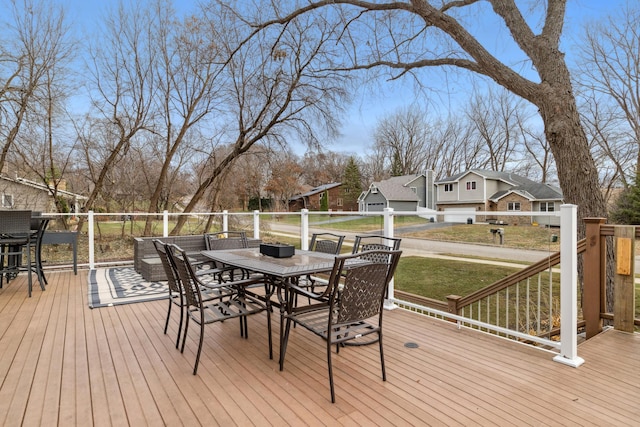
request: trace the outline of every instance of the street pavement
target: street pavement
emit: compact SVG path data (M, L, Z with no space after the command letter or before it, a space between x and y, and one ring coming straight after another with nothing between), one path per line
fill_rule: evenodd
M519 266L536 262L549 256L550 252L535 250L516 249L498 245L485 245L439 241L404 237L403 235L401 247L404 256L417 256L453 259L463 258L467 261L474 261L466 257L481 257L490 259L476 260L475 262L513 266ZM300 234L300 226L271 222L272 234L298 238ZM345 245L349 245L354 239L357 234L367 234L350 232L341 230L340 234L346 235ZM310 233L327 231L327 229L310 226ZM430 226L442 226L442 224L430 224Z

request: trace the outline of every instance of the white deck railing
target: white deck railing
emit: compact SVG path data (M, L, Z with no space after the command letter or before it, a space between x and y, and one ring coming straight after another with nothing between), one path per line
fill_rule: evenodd
M391 281L386 308L390 309L400 306L425 313L455 320L460 326L469 325L507 336L519 338L558 350L555 361L576 367L584 362L577 354L577 290L577 207L573 205L563 205L560 212L536 212L536 218L546 217L553 218L560 217L561 266L560 275L560 296L561 342L531 335L509 327L481 321L480 317L469 314L457 315L394 299L394 282ZM310 212L306 209L299 212L278 212L269 214L276 216L285 216L296 215L300 217L299 230L300 245L301 249L307 249L311 230L309 216L319 214L329 214L333 216L382 216L382 234L388 237L394 237L394 218L401 216L416 216L416 212L399 212L388 208L381 212ZM261 239L261 217L264 213L257 211L245 213L229 213L229 212L177 214L164 211L162 215L162 236L168 236L169 232L170 218L182 215L187 215L193 218L207 218L213 215L219 217L223 231L229 229L229 217L248 217L246 222L253 224L253 238ZM148 215L158 216L158 214L134 213L102 213L88 212L87 217L89 268L93 269L102 264L95 261L95 220L101 216L122 217L133 215L138 217ZM493 216L531 216L532 212L490 212ZM526 283L523 297L528 305L532 294L530 286ZM539 285L533 287L538 299L543 292ZM549 298L557 300L553 295L553 290L548 288ZM464 210L458 213L464 215ZM517 292L522 292L519 286ZM528 318L526 324L531 324Z

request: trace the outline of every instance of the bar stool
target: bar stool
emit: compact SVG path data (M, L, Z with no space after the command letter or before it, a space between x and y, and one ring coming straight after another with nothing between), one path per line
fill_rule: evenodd
M0 211L0 289L2 286L2 281L6 276L7 282L15 277L21 268L21 262L24 248L26 248L28 279L28 292L30 297L32 290L32 274L31 253L30 249L31 245L31 211L9 210L11 211Z
M32 212L30 229L31 227L31 238L30 247L34 249L33 253L34 255L34 262L31 266L32 270L36 272L41 289L44 290L44 285L48 283L44 274L41 255L43 236L50 220L49 217L42 216L41 212Z

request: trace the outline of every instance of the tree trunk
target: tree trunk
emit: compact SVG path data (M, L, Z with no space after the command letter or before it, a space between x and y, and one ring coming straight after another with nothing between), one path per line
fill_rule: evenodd
M545 128L545 134L552 150L557 165L558 177L564 196L565 202L578 205L578 218L593 217L605 217L607 212L605 202L600 189L597 169L589 148L586 136L580 123L576 105L573 97L564 95L558 91L554 91L542 99L539 105ZM584 237L584 225L580 224L579 236Z
M607 209L605 200L600 187L597 168L590 152L586 136L580 123L574 97L570 94L560 91L554 91L541 98L540 110L545 126L545 133L548 140L556 162L559 180L563 193L565 202L578 205L578 238L583 238L585 234L585 226L583 219L588 217L601 218L607 217ZM613 308L613 272L614 260L613 245L607 244L606 302L607 311L611 312ZM579 273L582 277L582 264L579 262Z

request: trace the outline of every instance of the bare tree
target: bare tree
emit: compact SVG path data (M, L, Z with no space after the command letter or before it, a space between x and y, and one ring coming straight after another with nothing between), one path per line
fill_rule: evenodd
M263 19L255 24L256 32L276 26L284 27L309 14L332 8L334 14L322 13L322 19L336 18L341 24L340 31L344 62L338 68L342 70L369 70L380 66L396 72L392 77L397 78L429 67L453 67L488 77L511 92L529 101L538 108L550 146L556 161L560 184L567 202L577 204L580 217L607 215L606 205L599 189L598 174L578 112L565 57L560 48L566 8L566 0L529 3L526 12L543 18L539 21L526 19L523 12L514 0L462 1L437 1L418 0L394 2L373 2L358 0L323 0L309 2L299 8L289 3L274 5L274 12L269 16L263 11ZM473 35L474 24L480 19L491 20L491 25L502 25L515 45L523 52L530 66L523 66L520 62L515 69L502 61ZM491 5L492 11L480 7L487 3ZM580 235L585 231L581 225Z
M428 112L424 109L417 106L407 106L401 108L394 113L382 119L376 126L374 133L374 143L376 147L376 151L382 155L385 163L390 168L395 161L397 175L405 175L418 173L423 171L429 157L430 142L434 140L431 137L431 126Z
M272 195L276 203L275 209L278 211L288 210L288 200L293 196L300 193L302 189L302 184L303 167L301 166L298 158L290 153L281 152L279 156L272 159L270 167L271 175L265 186L265 190Z
M603 155L609 157L608 166L605 170L609 172L600 176L606 187L611 187L620 181L625 187L633 181L640 170L640 8L636 2L628 2L625 8L618 10L615 15L587 27L586 34L580 47L581 62L576 74L583 98L581 112L590 137Z
M532 178L536 178L541 182L546 183L550 181L551 177L555 177L555 163L551 152L551 148L542 130L537 130L528 123L528 118L523 116L521 113L516 113L516 120L519 131L525 152L525 159L519 169L522 170L522 175Z
M258 37L246 37L252 29L237 15L223 5L207 9L206 18L211 26L225 25L225 30L209 33L219 37L215 43L228 59L225 68L225 76L229 83L225 88L219 119L225 125L224 136L230 149L227 156L217 162L215 167L208 170L184 211L191 212L206 193L207 189L223 171L255 144L287 146L286 140L295 134L301 140L320 145L317 125L321 125L328 135L336 134L338 113L343 109L345 78L332 71L333 57L327 53L328 47L335 45L335 27L325 21L302 19L273 32L267 31ZM186 220L186 216L181 216L172 233L178 233Z
M591 142L591 149L600 173L600 179L604 192L605 197L608 201L614 193L614 188L627 188L634 183L635 178L633 174L637 167L638 142L630 134L630 129L621 117L620 110L606 100L600 100L601 96L591 91L590 95L584 96L581 106L581 112L586 132Z
M481 148L481 154L475 159L479 167L496 171L504 171L520 161L517 157L519 145L521 141L517 115L524 107L522 99L518 99L511 93L503 89L497 93L489 87L487 92L481 93L475 92L466 109L466 114L474 129L472 137L479 140L477 146Z
M63 68L69 59L70 45L68 38L68 31L62 10L43 1L22 1L12 0L10 13L5 14L6 21L2 22L4 39L0 41L0 171L3 171L10 151L19 139L21 130L30 122L27 115L39 116L45 121L54 118L54 109L61 100L60 86L64 78ZM27 156L27 149L34 149L27 140L22 139L22 160ZM42 169L36 168L39 175L46 175L46 168L53 168L52 161ZM40 127L40 133L53 131L53 124L47 128ZM31 126L29 131L32 137L36 130L35 126ZM39 143L47 143L41 138ZM49 150L49 158L53 151ZM47 145L51 146L52 140Z
M90 172L90 176L94 186L89 196L85 209L92 208L109 182L108 177L111 170L126 154L141 132L153 130L154 108L154 83L156 64L156 54L149 45L153 30L151 23L153 16L139 8L125 9L122 5L106 19L105 33L100 35L92 54L92 61L90 70L94 85L94 89L92 93L95 118L88 117L86 124L79 127L82 131L79 136Z
M467 170L479 166L478 162L482 148L477 138L472 138L473 130L473 124L462 114L457 115L453 114L445 120L439 122L438 126L434 127L439 131L434 136L432 143L432 148L427 168L434 171L435 176L440 177L450 176L460 172L462 170Z
M162 144L157 151L163 160L148 207L150 213L157 211L163 190L166 188L170 170L178 149L183 145L193 128L199 125L211 126L212 116L222 84L219 80L224 65L215 39L221 38L210 31L225 31L225 24L221 21L212 26L193 16L189 16L181 22L177 21L170 2L163 0L158 0L153 9L157 19L154 23L157 29L151 43L156 46L159 58L156 70L158 90L157 97L162 123L157 124L156 131L161 137ZM151 232L152 218L148 217L145 227L145 236Z
M340 182L344 169L350 157L344 154L330 151L308 151L304 156L302 160L303 170L303 177L304 183L314 187L329 183Z
M371 182L380 181L389 177L389 169L385 163L385 159L381 147L379 147L374 144L374 145L364 157L359 165L363 182L362 183L363 188L367 188Z

